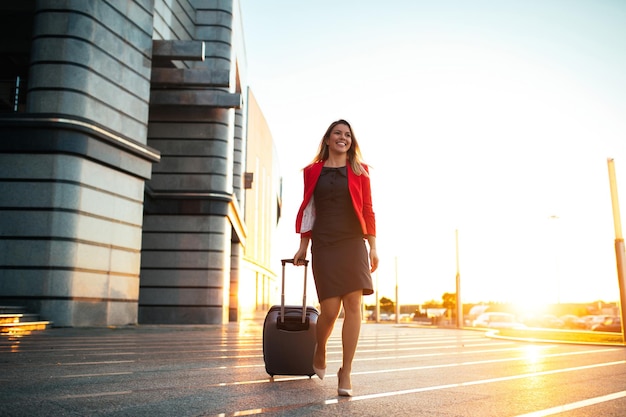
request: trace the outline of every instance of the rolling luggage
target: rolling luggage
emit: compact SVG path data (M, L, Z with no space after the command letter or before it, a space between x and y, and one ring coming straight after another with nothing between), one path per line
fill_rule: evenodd
M307 271L308 261L305 261L304 272L304 286L302 306L285 306L285 265L289 263L293 264L293 259L282 259L282 281L281 304L272 306L266 315L263 328L263 353L266 371L272 381L275 375L305 375L311 377L315 374L312 364L316 340L316 326L319 313L317 309L311 306L306 306Z

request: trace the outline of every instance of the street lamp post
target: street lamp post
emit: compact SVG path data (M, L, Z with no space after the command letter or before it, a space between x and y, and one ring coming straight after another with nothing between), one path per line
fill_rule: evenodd
M458 229L456 229L455 232L456 257L456 295L457 317L457 328L463 327L463 320L464 322L462 305L461 290L460 270L459 263L459 246Z
M553 245L555 252L555 260L554 258L555 266L556 287L557 295L557 304L561 304L561 286L560 273L559 256L558 247L559 249L558 234L557 225L556 221L560 218L556 215L552 215L548 218L551 220L554 220L553 237Z
M616 178L614 164L614 160L609 157L608 162L609 177L612 205L612 209L614 222L615 238L615 245L616 259L620 297L621 322L623 339L626 345L625 325L624 320L626 317L626 277L625 252L624 241L622 233L620 213Z
M396 298L395 319L396 323L400 323L400 310L399 289L398 267L398 256L396 256L395 259L395 300Z

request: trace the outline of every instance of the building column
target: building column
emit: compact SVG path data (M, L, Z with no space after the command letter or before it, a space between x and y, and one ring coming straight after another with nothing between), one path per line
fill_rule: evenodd
M58 326L91 326L136 324L137 315L144 181L150 178L152 163L159 161L159 153L146 145L150 84L150 69L153 11L151 2L66 2L39 0L36 6L25 113L4 115L0 119L0 257L0 303L21 304Z
M161 163L154 167L152 179L147 183L144 221L139 318L140 323L227 323L231 314L231 281L237 276L239 255L238 246L245 243L245 228L234 186L241 176L235 173L235 145L237 138L237 114L241 115L242 99L237 81L237 66L232 44L232 2L212 0L191 0L195 13L195 31L191 32L194 39L155 40L148 144L161 152Z

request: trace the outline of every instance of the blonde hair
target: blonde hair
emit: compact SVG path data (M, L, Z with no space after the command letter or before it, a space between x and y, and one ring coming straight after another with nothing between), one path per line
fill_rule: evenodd
M315 163L327 160L329 156L329 148L326 142L330 137L331 132L337 125L342 124L349 128L351 137L351 146L347 152L348 162L353 172L357 175L363 174L367 176L369 175L363 165L363 160L359 145L351 126L345 119L339 119L339 120L332 122L326 131L320 142L317 155L311 163Z

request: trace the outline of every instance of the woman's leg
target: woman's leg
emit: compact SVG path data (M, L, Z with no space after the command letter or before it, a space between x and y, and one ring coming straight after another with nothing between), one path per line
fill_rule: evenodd
M314 359L314 366L322 369L326 367L326 344L331 334L336 320L339 314L341 306L341 297L331 297L320 302L320 314L316 325L317 347L316 355Z
M341 388L351 389L351 381L350 377L353 359L355 354L359 336L362 318L361 313L362 290L358 290L343 296L343 306L345 316L342 331L343 357L343 361L341 371Z

